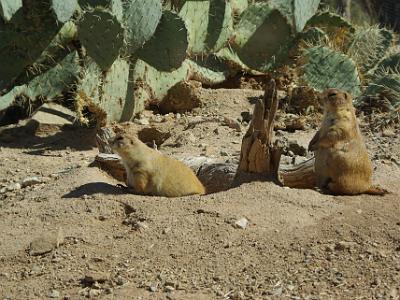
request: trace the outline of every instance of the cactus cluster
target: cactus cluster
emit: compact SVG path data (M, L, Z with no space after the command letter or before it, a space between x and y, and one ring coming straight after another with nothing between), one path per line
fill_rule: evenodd
M40 99L49 101L67 95L74 98L79 115L85 107L103 121L127 121L142 111L148 101L161 101L172 87L181 81L196 80L208 85L218 84L239 73L260 74L268 72L279 72L281 66L289 64L300 72L298 84L304 84L317 90L329 87L344 88L359 97L358 101L372 94L385 94L387 90L397 91L400 66L400 55L392 50L395 38L391 31L376 27L357 27L335 13L317 11L321 0L272 0L264 1L230 0L39 0L32 1L12 0L0 0L0 111L23 99Z

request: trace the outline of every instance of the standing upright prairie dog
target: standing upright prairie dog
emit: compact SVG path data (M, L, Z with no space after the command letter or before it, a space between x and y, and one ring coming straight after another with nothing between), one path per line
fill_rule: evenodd
M121 157L127 173L127 185L135 190L136 193L142 194L172 197L177 197L196 194L205 194L205 188L190 168L181 162L175 159L162 154L159 152L150 148L142 142L136 137L130 136L126 134L118 134L111 142L111 146L114 151L118 153Z
M364 140L358 125L352 101L351 95L346 92L335 89L327 89L324 94L324 115L321 127L309 143L309 150L315 151L315 171L317 179L317 186L321 189L337 195L353 195L365 193L367 194L382 195L386 193L384 190L372 187L372 165L368 155Z

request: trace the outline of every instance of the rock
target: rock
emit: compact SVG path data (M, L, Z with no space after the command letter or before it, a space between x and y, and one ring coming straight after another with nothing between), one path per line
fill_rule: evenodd
M150 123L148 119L143 117L142 117L138 119L134 119L134 123L138 124L139 125L144 125L142 126L150 125Z
M283 115L278 115L274 127L275 130L283 130L292 132L296 130L302 130L306 129L306 123L307 125L306 119L304 116L300 116L292 114L285 114Z
M26 127L33 130L35 132L43 132L54 131L54 129L59 129L66 126L72 126L76 124L76 117L74 112L65 107L55 103L46 103L36 110L28 121L26 121Z
M96 298L100 295L102 291L100 290L102 289L96 288L92 288L94 289L90 289L88 294L88 298L92 298L90 299Z
M175 288L174 287L170 285L166 285L164 288L166 292L171 292L175 290Z
M201 100L200 96L201 90L201 83L196 81L183 81L179 82L169 90L166 97L160 102L159 107L161 112L164 113L174 112L175 113L182 113L193 109L201 106Z
M144 222L141 222L140 221L136 222L134 225L133 223L133 227L135 230L142 231L148 229L148 225Z
M181 161L188 166L197 174L200 168L207 165L215 164L218 161L215 159L213 159L206 156L197 156L195 157L191 157L177 158Z
M155 286L150 286L149 289L149 291L155 293L153 292L157 292L157 287Z
M87 286L90 286L94 284L95 282L102 283L106 282L110 280L110 275L109 273L101 272L90 272L89 274L88 272L82 280L82 283Z
M207 193L212 193L227 190L232 187L233 182L236 174L237 168L237 164L233 163L211 163L205 162L198 171L197 175L199 179L203 184L206 187Z
M23 188L39 184L44 183L49 179L47 178L35 176L31 177L28 177L22 180L21 183L21 187Z
M393 288L391 289L389 294L392 299L398 299L399 294L397 288Z
M121 276L119 276L115 279L115 283L120 286L124 285L125 283L124 277L123 279Z
M52 291L51 289L47 295L49 298L59 298L60 296L60 292L56 290L53 289Z
M126 177L126 171L121 158L118 154L113 154L99 153L95 158L95 160L98 164L100 168L108 173L116 179L122 182L124 182Z
M34 256L42 255L50 252L59 247L64 241L64 237L62 229L60 228L57 232L49 233L45 234L42 236L34 240L30 243L29 250L29 255Z
M231 299L234 300L242 300L246 299L245 295L243 291L236 291L238 292L234 292L231 296Z
M220 155L223 156L229 156L229 153L223 150L221 152L220 150Z
M248 111L243 111L242 113L241 111L241 116L243 121L249 123L251 122L252 118L252 113Z
M303 146L298 144L298 142L293 140L289 140L288 143L288 149L289 153L291 151L294 155L305 156L307 155L307 149Z
M248 225L248 219L244 217L238 220L234 223L234 227L240 229L246 229L246 228Z
M395 137L397 136L394 130L392 129L384 129L382 132L382 136L385 137L392 138L390 137Z
M178 147L185 146L183 145L193 144L196 142L196 138L193 133L189 131L186 131L177 136L174 142L175 146Z
M140 140L148 145L153 145L153 141L158 147L162 145L167 139L171 137L170 129L165 126L161 127L161 126L157 127L148 127L144 128L138 132L138 136Z
M238 132L241 132L241 127L239 122L235 120L230 118L224 117L224 119L222 123L222 125L227 126L232 129L234 129Z
M167 227L162 230L162 234L169 234L167 233L171 232L171 227Z
M4 194L5 193L14 191L19 190L22 188L20 183L12 183L10 184L5 187L1 189L0 190L0 194Z
M353 248L358 244L354 242L341 241L341 242L336 243L334 248L336 251L340 251L349 250Z

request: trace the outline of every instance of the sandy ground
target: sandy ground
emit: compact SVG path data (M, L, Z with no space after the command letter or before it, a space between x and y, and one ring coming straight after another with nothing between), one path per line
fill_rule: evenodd
M12 187L0 194L0 299L84 299L238 299L400 299L400 147L399 130L388 133L370 132L364 123L364 130L375 168L375 182L392 192L382 198L366 195L350 197L322 195L318 191L283 188L268 182L252 182L220 193L171 199L128 194L117 185L117 181L92 164L98 152L94 145L94 131L90 129L71 129L34 136L12 126L0 131L0 188ZM241 139L247 127L247 122L239 122L239 128L224 127L223 117L241 121L241 112L251 111L252 103L262 93L251 90L220 90L203 90L204 107L188 115L152 116L148 111L143 118L150 120L150 125L136 125L140 128L157 126L172 134L158 149L179 158L202 155L226 162L236 162L239 156ZM46 254L34 256L30 244L40 238L51 240L59 236L59 247ZM312 127L305 130L289 133L285 131L278 132L278 138L292 140L305 147L315 131ZM43 177L45 182L20 188L14 184L31 176ZM238 228L233 224L243 217L249 221L245 229ZM282 162L302 161L307 157L286 156Z

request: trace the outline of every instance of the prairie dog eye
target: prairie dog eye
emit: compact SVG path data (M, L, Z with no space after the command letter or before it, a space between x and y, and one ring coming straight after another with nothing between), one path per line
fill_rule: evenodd
M330 93L329 91L328 98L337 96L337 92L333 91L331 91Z

